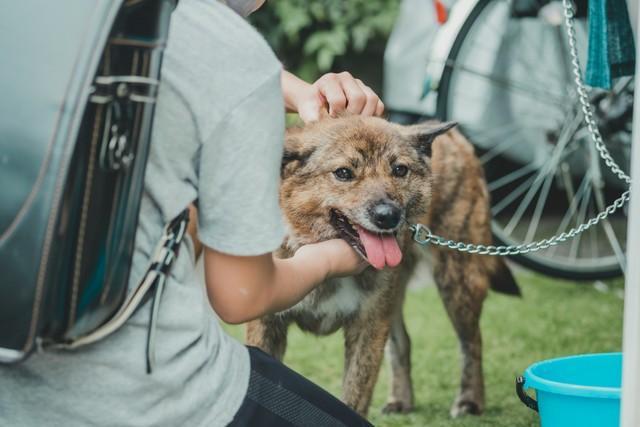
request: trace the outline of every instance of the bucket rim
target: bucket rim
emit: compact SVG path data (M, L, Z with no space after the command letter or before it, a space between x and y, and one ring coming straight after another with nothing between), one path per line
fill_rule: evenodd
M620 399L621 393L621 387L588 386L572 384L554 381L535 375L534 370L539 367L561 361L590 358L622 357L622 352L611 352L609 353L598 353L584 354L553 358L534 363L527 368L524 374L525 380L524 389L532 388L538 390L558 394L584 397L614 399Z

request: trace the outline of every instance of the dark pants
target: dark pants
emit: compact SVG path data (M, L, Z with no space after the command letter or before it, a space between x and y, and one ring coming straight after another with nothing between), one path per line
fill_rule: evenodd
M257 348L248 346L251 362L251 372L248 390L242 405L229 426L236 427L242 426L259 427L273 426L282 427L292 426L307 427L333 427L372 426L368 422L338 399Z

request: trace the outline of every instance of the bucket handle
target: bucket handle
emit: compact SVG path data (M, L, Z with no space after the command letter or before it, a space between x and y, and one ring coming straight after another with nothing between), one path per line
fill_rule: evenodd
M538 412L538 402L527 394L524 390L524 386L525 380L521 375L516 378L516 392L521 401L528 407L534 411Z

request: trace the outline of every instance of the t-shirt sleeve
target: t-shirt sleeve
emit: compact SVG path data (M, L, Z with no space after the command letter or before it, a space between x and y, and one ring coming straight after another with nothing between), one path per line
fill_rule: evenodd
M199 219L198 230L199 238L205 246L232 255L247 256L264 254L278 248L284 237L284 227L278 199L280 168L284 137L284 106L280 84L279 72L268 78L232 109L203 141L199 161L198 195Z

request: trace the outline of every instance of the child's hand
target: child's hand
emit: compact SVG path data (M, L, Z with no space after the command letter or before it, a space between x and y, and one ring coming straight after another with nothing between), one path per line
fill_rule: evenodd
M304 122L309 122L319 120L323 114L328 114L333 117L344 111L354 114L369 116L375 115L380 116L384 111L384 105L376 93L362 82L347 72L337 73L328 73L322 76L311 85L301 80L287 71L283 71L282 78L282 85L285 101L288 111L297 112Z
M337 277L341 277L359 274L370 264L354 251L348 243L341 239L333 239L327 241L303 246L298 249L293 258L297 258L304 262L304 260L313 260L324 259L327 261L326 266L326 278Z
M346 111L352 114L368 116L380 116L384 111L384 105L375 92L360 80L355 78L349 72L343 72L338 74L332 73L325 74L312 84L312 89L315 89L316 94L322 101L320 108L324 109L328 108L329 115L334 117L339 113Z

